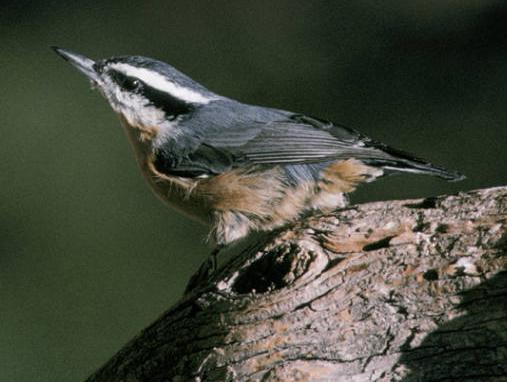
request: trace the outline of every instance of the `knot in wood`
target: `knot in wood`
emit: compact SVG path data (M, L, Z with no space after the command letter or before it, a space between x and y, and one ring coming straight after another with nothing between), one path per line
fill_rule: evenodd
M299 246L293 243L283 243L273 248L242 270L231 287L231 291L238 294L257 293L265 293L274 291L288 286L304 274L309 268L310 263L316 258L311 251L305 251Z

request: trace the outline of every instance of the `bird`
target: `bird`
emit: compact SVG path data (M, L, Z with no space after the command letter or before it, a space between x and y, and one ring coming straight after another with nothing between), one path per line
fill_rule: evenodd
M52 47L56 53L78 69L105 98L118 116L129 140L140 168L152 190L167 205L204 224L209 228L209 239L215 246L215 254L222 248L247 236L254 231L269 231L296 221L307 214L329 212L347 206L349 194L359 185L390 174L411 173L437 176L449 181L461 180L465 177L458 172L450 171L368 137L353 129L305 114L243 103L213 92L165 62L141 56L116 56L96 61L77 53L57 47Z

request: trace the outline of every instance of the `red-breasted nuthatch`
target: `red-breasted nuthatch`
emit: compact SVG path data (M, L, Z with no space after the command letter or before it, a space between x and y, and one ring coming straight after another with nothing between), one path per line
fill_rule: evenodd
M314 211L329 211L347 205L346 193L353 191L358 184L371 181L381 176L399 172L433 175L449 180L459 180L464 177L455 172L451 172L371 139L354 130L312 117L287 111L245 104L214 93L164 62L138 56L122 56L96 61L64 49L54 48L57 53L83 73L104 96L119 116L134 150L138 163L151 188L165 203L211 227L211 237L219 247L246 236L251 230L270 230L295 220L304 214Z

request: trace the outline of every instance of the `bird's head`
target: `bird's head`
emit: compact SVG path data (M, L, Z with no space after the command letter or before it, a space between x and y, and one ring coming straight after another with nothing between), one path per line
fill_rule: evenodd
M99 89L114 110L123 117L131 127L138 128L142 130L147 128L170 129L177 120L189 115L197 108L210 102L220 97L166 63L156 60L139 56L120 56L96 61L79 54L53 46L56 53L62 57L85 75L91 82L93 87Z

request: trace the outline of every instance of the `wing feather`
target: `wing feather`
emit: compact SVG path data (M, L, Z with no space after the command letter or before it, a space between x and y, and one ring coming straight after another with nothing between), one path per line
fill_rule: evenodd
M188 176L217 174L246 164L261 165L284 165L307 164L354 158L361 160L370 165L381 167L389 171L404 171L424 173L438 176L451 180L460 179L460 174L448 172L444 169L373 140L352 129L334 124L330 122L307 116L269 109L273 113L261 119L255 119L263 113L254 113L249 117L243 117L238 120L230 119L227 126L217 125L202 129L198 141L193 150L177 158L171 158L171 166L164 166L165 171L176 173L181 176ZM163 164L167 162L163 157L158 161Z

